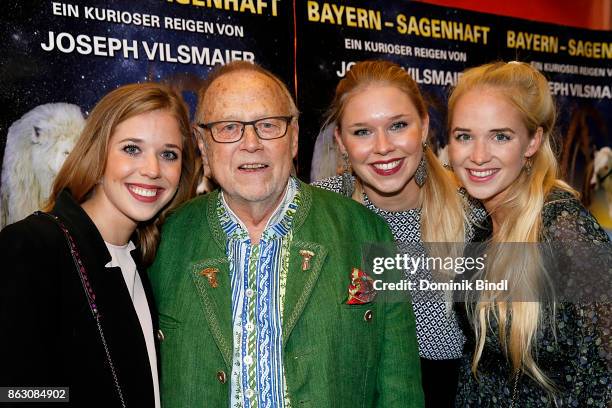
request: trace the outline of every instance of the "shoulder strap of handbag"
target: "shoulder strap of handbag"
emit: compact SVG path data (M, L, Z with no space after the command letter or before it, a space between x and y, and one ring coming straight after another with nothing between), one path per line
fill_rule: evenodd
M69 231L62 221L55 215L38 211L36 214L46 216L57 224L62 231L68 244L75 267L79 276L93 317L96 323L97 328L106 356L106 360L110 368L116 390L122 407L125 408L126 406L118 379L115 367L112 360L109 348L106 341L101 322L100 314L96 304L96 297L92 287L86 270L79 254L79 252L74 240Z

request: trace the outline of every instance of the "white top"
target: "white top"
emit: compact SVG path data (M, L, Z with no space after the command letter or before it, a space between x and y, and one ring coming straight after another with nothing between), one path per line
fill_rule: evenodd
M123 246L118 246L105 242L112 259L105 267L120 267L128 291L131 298L143 332L150 364L154 390L155 404L155 408L160 408L160 400L156 353L153 332L152 320L149 307L143 285L137 270L136 265L130 253L136 247L131 241Z

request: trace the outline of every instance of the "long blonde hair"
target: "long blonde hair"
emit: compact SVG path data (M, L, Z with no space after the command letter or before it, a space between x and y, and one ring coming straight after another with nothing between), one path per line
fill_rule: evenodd
M431 149L427 147L424 152L427 172L427 179L419 194L419 201L422 205L421 212L421 236L423 242L463 242L465 237L463 204L457 192L456 185L453 179L443 167ZM395 63L379 60L372 60L359 62L352 66L343 79L337 85L334 98L329 108L323 128L334 122L339 129L348 98L371 85L386 85L394 87L406 94L414 105L421 119L425 119L428 114L426 104L416 83L405 70ZM363 202L363 186L357 174L353 199Z
M157 110L167 111L177 119L182 136L182 164L181 175L177 192L173 198L157 217L138 225L136 231L144 264L147 265L153 261L159 239L159 228L170 211L189 198L193 196L194 156L195 150L190 129L188 111L182 98L170 88L158 83L139 83L122 86L105 95L92 110L80 137L71 153L67 158L55 179L49 199L45 206L44 211L51 211L62 189L68 189L78 203L82 203L89 198L94 188L104 173L108 154L108 143L117 125L130 118L141 114Z
M531 169L524 168L516 179L506 190L502 200L492 212L500 211L504 214L492 238L492 243L537 243L541 241L542 221L541 215L546 196L552 189L561 189L575 194L574 190L559 178L559 169L552 143L552 136L556 115L554 101L549 91L548 82L542 74L528 64L519 62L496 62L469 69L464 72L450 96L448 110L448 123L450 127L453 122L453 114L458 100L469 91L487 89L499 91L520 113L531 138L542 128L541 146L529 160ZM493 314L499 325L499 340L515 372L522 370L551 392L555 386L538 367L533 357L533 350L542 314L539 301L508 301L501 298L501 293L485 290L470 313L476 334L476 348L472 362L472 370L475 374L483 351L490 320ZM518 255L508 244L501 250L497 244L492 251L484 278L495 283L505 279L512 283L509 298L525 300L536 299L546 278L540 253L532 245L529 252Z

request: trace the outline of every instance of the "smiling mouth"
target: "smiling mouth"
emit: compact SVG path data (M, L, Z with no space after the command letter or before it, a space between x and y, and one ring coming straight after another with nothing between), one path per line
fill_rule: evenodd
M477 181L487 181L494 177L494 175L501 169L491 169L481 170L467 169L467 171L470 177L470 179Z
M153 202L157 200L161 194L165 189L160 187L139 185L131 184L127 185L128 190L132 195L136 199L143 202Z
M239 170L248 171L256 171L264 169L269 167L268 165L259 163L248 163L250 164L245 164L238 166Z
M380 162L372 163L371 165L373 169L377 174L386 176L394 174L400 169L404 159L403 158L384 162Z

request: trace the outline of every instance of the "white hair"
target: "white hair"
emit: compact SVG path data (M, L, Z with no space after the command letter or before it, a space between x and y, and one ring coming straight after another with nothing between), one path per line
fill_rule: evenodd
M593 175L590 182L593 186L594 185L598 184L598 180L597 176L604 176L612 167L612 149L607 146L599 150L595 151L594 155L593 166Z
M343 165L341 161L339 161L340 154L334 140L334 132L336 127L336 123L332 122L322 129L317 137L315 144L311 161L311 168L310 181L313 182L337 175L339 165Z
M591 186L595 186L595 188L602 188L605 192L605 196L608 208L608 215L612 220L612 175L609 174L612 169L612 149L607 146L599 150L595 151L593 163L593 175L590 181Z
M49 195L53 181L65 159L72 149L84 126L85 120L78 106L66 103L50 103L37 106L28 112L10 126L8 132L2 168L0 191L0 228L22 219L42 207Z

